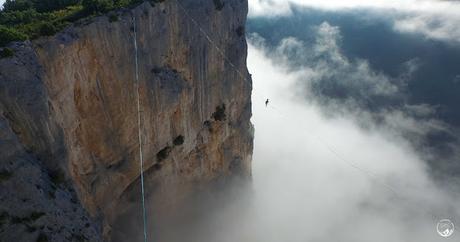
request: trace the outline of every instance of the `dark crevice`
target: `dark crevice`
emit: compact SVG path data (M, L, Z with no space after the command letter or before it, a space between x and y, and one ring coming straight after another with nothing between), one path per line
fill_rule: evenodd
M243 26L239 26L236 30L237 35L240 37L242 37L245 33L245 27Z
M37 242L48 242L49 240L47 236L48 235L46 235L42 233L40 233L37 238L36 241Z
M217 11L221 11L225 5L226 4L221 1L223 0L213 0L215 7L215 8Z
M151 72L155 74L158 74L162 72L162 69L159 67L155 67L151 69Z
M178 136L173 140L173 144L176 146L182 145L184 142L184 136L180 135Z
M171 147L169 146L167 146L161 150L156 154L157 162L161 162L165 160L169 155L171 151Z
M54 184L58 186L65 183L66 181L66 177L64 172L60 170L52 170L54 171L50 171L49 174L50 179L52 182Z
M106 168L109 170L120 170L123 166L127 164L127 159L123 158L113 163L108 165Z
M12 173L6 170L2 170L1 172L0 170L0 182L6 181L10 179L12 177Z
M222 105L217 106L215 111L212 115L212 118L216 121L225 121L226 119L226 114L225 112L226 108L225 104L220 104Z
M212 132L213 131L212 126L212 124L210 120L205 120L207 121L204 121L203 125L207 128L209 132Z
M157 163L153 165L152 168L156 171L160 170L162 168L162 164L161 163Z

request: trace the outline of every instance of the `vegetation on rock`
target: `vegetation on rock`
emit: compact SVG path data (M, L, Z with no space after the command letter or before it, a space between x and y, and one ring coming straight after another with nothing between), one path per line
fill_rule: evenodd
M225 112L226 108L225 104L223 104L216 107L216 111L212 114L212 119L213 117L215 121L222 121L226 120L226 116Z
M71 23L80 19L106 13L112 10L125 7L129 7L143 2L143 0L6 0L0 13L0 48L13 41L23 41L29 39L34 39L43 36L50 36L61 30ZM116 21L117 16L110 16L110 22ZM162 0L150 0L151 3L162 2Z

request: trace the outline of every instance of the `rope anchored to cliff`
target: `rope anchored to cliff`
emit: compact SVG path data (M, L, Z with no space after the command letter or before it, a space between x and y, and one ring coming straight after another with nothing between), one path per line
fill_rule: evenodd
M135 78L137 98L137 108L138 130L138 141L139 149L140 171L141 193L142 208L143 218L143 222L144 242L147 242L147 216L145 202L144 176L144 163L143 159L142 138L141 118L140 101L140 93L139 74L138 55L137 36L136 23L136 19L134 14L132 18L133 30L133 42L134 46L135 68Z

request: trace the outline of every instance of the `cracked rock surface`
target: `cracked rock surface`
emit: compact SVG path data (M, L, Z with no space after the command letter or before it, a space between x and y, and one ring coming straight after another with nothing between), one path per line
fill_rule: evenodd
M198 186L235 176L250 177L250 164L252 152L251 95L252 84L246 66L246 43L244 32L247 10L247 1L239 0L212 1L206 0L180 0L187 13L173 0L153 4L146 2L134 8L116 11L119 20L111 22L106 15L79 22L52 37L45 37L37 40L10 44L15 53L13 57L0 60L0 241L38 241L45 238L51 241L97 241L110 237L112 225L131 203L138 202L139 163L135 71L134 30L137 34L142 133L146 185L148 195L154 194L158 210L165 211L179 203ZM195 19L214 44L210 43L191 19ZM133 15L137 28L133 30Z

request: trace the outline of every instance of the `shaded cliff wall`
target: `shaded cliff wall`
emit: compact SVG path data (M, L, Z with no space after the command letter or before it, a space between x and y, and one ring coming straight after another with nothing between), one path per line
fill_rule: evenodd
M249 178L252 149L252 136L250 95L252 86L246 67L246 45L244 31L248 1L238 0L215 1L207 0L180 0L189 15L173 0L168 0L154 5L147 2L131 10L119 10L117 21L110 21L106 15L83 21L52 37L11 45L16 53L14 57L0 60L0 94L1 110L23 149L51 174L63 175L75 189L82 204L92 217L104 219L106 233L126 199L122 199L139 178L139 167L134 46L133 42L134 30L137 34L140 92L146 179L150 185L162 188L155 191L169 191L163 200L166 205L194 190L193 184L211 182L219 178L237 175ZM198 22L245 78L235 71L199 30L190 17ZM133 16L136 22L136 29L133 28Z

